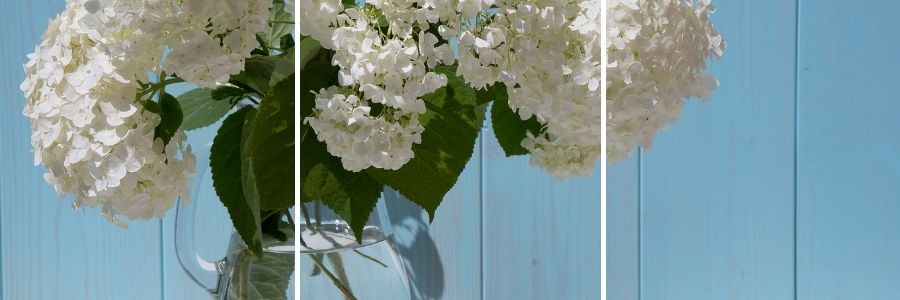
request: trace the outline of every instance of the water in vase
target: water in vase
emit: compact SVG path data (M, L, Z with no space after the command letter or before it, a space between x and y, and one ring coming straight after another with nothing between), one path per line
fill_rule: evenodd
M300 256L301 270L297 274L300 278L300 294L302 299L331 300L362 299L411 299L403 266L392 245L389 236L382 231L379 223L365 226L359 243L347 224L340 219L327 219L309 223L301 222L297 225L301 231Z

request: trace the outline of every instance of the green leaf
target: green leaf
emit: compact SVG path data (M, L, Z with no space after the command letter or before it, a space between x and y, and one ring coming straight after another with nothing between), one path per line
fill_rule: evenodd
M244 90L237 87L229 86L220 86L210 91L210 95L212 99L218 101L225 100L229 100L236 101L246 96L247 92Z
M242 173L241 144L246 116L252 112L252 108L246 107L228 116L219 129L211 147L210 164L214 188L220 200L226 208L236 230L250 250L262 256L262 236L260 226L259 203L246 198L243 189Z
M293 49L295 45L295 41L292 34L286 34L281 37L280 42L281 49L284 51Z
M260 43L260 47L254 49L249 53L252 55L268 56L269 55L269 51L267 47L263 44L264 42L263 38L262 38L261 34L256 34L257 41L261 42Z
M292 207L295 199L294 187L294 76L292 75L270 89L266 96L261 100L253 132L252 154L253 168L260 199L260 209L276 209Z
M422 134L422 143L412 146L416 157L399 169L394 171L370 168L366 171L381 182L395 189L410 200L424 208L432 219L435 211L448 191L454 186L460 174L471 157L478 134L483 122L485 106L476 104L476 92L456 76L453 68L440 66L437 71L446 75L448 79L448 86L423 97L427 104L428 111L419 118L425 128Z
M236 85L248 88L260 95L264 95L269 89L269 83L273 70L274 70L277 57L269 56L253 56L245 60L245 68L241 73L231 76L231 81Z
M305 65L316 56L321 48L320 43L314 39L306 36L301 36L301 40L299 49L300 63L299 67L301 71L304 70Z
M342 0L342 3L345 8L347 8L357 6L357 1L355 0Z
M251 51L251 55L255 55L268 56L270 51L267 39L264 33L260 32L255 35L255 38L259 45L259 47L254 49Z
M495 100L504 102L508 101L508 97L505 85L501 82L495 83L482 90L476 90L476 104L487 104Z
M229 299L255 299L278 300L288 299L288 293L293 292L289 287L291 275L294 271L294 255L289 253L278 253L268 252L262 257L252 255L246 251L242 251L235 259L234 275L229 286ZM280 241L271 237L267 237L262 241L266 245L281 245ZM293 236L290 226L282 226L281 230L286 231Z
M319 200L349 223L350 227L358 241L361 240L362 230L380 196L384 186L374 179L367 172L351 172L344 169L339 160L327 153L320 142L304 141L307 145L301 155L301 165L307 164L311 165L310 170L305 176L301 173L301 202L307 202L315 200Z
M348 177L349 171L343 169L339 159L329 154L323 142L317 140L313 132L308 126L304 124L303 128L309 131L309 136L302 138L301 143L300 161L301 169L300 177L301 181L301 203L322 199L340 193L342 189L342 184L341 180Z
M232 76L230 82L243 88L253 91L262 96L263 96L275 85L294 74L295 53L293 48L277 56L254 56L246 60L245 66L245 70L238 74Z
M159 104L150 100L145 100L147 101L142 101L140 102L143 106L147 110L156 114L160 114L161 113L161 109Z
M269 18L271 29L267 35L266 39L266 43L269 47L276 48L282 48L282 37L291 34L295 25L288 22L294 21L291 15L285 9L285 0L274 0L270 9L270 18Z
M357 241L361 241L364 226L379 199L383 190L383 185L364 172L350 172L345 170L340 166L335 166L332 164L330 176L337 176L338 189L337 193L332 194L320 199L322 203L331 209L347 222L352 230Z
M311 192L312 184L305 181L312 178L307 175L315 168L319 168L316 172L325 172L321 168L328 168L320 165L325 164L327 160L336 159L326 152L324 144L316 139L314 131L302 121L311 115L315 104L315 96L312 92L328 86L330 79L336 77L338 69L331 65L326 51L322 51L308 62L310 67L300 72L301 89L300 96L301 142L300 156L301 202L315 200L336 192L336 188L325 192Z
M542 126L533 115L529 120L522 120L519 115L510 108L508 104L508 98L505 85L501 83L496 83L485 91L479 93L479 98L484 99L489 98L495 100L491 109L492 128L496 137L507 157L511 156L528 154L528 152L521 144L522 140L526 137L526 132L531 132L534 136L541 132Z
M309 163L311 166L308 173L301 175L302 180L301 184L302 202L307 202L312 200L323 199L331 196L340 192L342 187L338 176L332 168L332 163L324 160L331 160L331 158L320 155L314 155L310 151L302 155L301 164ZM316 156L321 159L315 160Z
M241 133L240 148L241 170L241 186L246 202L256 204L256 209L258 212L259 194L257 188L255 176L253 171L252 150L252 144L253 140L252 133L255 125L257 110L249 107L250 111L246 112Z
M235 299L260 299L273 300L288 299L287 293L294 291L288 288L291 276L294 270L294 255L282 253L267 253L267 255L260 257L256 257L244 256L255 261L251 264L243 266L239 269L237 276L234 280L237 284L233 287L238 290L229 295L235 295Z
M161 119L154 131L154 138L161 138L166 146L182 124L183 116L180 104L178 102L174 97L167 93L162 93L158 107L160 117Z
M284 242L288 241L288 237L285 232L282 231L282 223L285 223L282 220L285 214L285 210L271 210L267 211L261 211L261 215L266 216L261 223L261 229L265 239L269 237L274 238L279 241Z
M214 123L226 115L233 105L245 96L246 92L242 89L230 86L221 86L215 89L203 88L198 88L187 92L177 97L179 103L183 110L184 120L182 127L186 131L205 127Z
M300 76L300 102L301 124L303 124L303 132L301 132L301 139L316 137L303 122L306 117L310 116L315 105L315 95L311 92L315 92L334 84L330 84L332 80L336 81L339 67L331 65L330 51L322 50L324 51L318 51L316 55L308 58L308 63L309 67L301 71ZM301 53L301 60L304 59Z
M294 50L293 48L279 56L277 56L274 62L274 67L270 76L268 85L270 88L274 86L282 81L288 77L295 74L295 63Z

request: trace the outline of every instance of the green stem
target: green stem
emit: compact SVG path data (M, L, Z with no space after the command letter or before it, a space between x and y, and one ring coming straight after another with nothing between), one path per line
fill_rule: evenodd
M309 127L305 127L301 136L301 145L302 143L305 139L307 135L307 134L309 131ZM302 120L301 121L302 123Z
M352 291L349 285L349 280L346 273L342 260L340 253L334 252L326 253L326 257L330 260L335 268L335 274L336 272L338 277L344 285L344 286L350 293L352 297ZM345 299L350 300L355 298L348 298L345 293Z
M331 280L335 285L343 294L346 299L356 300L349 288L344 285L324 264L320 259L313 254L309 254L309 255L317 267L325 273Z
M288 224L293 228L296 228L296 226L289 210L285 209L284 213L287 219Z
M313 230L311 224L306 207L302 202L300 205L302 213L306 223L307 228L304 230ZM303 247L309 248L309 247L305 242L303 239L302 231L300 237L300 242ZM295 229L296 231L296 227L295 225Z
M274 20L273 21L269 21L269 24L296 24L294 23L296 22L292 21Z
M356 249L355 249L352 251L360 255L365 258L370 260L380 265L385 268L388 268L388 266L384 263L375 258L365 254Z
M319 226L321 226L321 201L317 200L315 202L315 214L316 224Z
M173 78L167 79L154 84L151 84L149 88L139 93L139 97L144 96L151 93L165 88L166 85L171 84L184 82L184 80L180 78L174 77Z
M269 219L269 218L278 213L280 213L280 211L276 210L272 210L274 211L269 211L265 216L260 219L262 221Z
M159 82L156 87L159 93L159 97L160 101L166 96L165 91L167 75L165 71L164 71L160 73L159 78Z
M301 203L300 205L301 209L301 211L305 220L307 227L311 229L312 227L312 223L309 214L308 209L307 209L305 204Z

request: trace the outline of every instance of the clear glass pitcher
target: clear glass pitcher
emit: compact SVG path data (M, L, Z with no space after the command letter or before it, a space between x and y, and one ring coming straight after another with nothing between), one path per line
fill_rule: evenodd
M239 300L250 299L293 299L294 293L292 281L294 264L295 250L293 239L293 231L289 228L281 228L288 237L288 241L279 241L273 238L263 238L263 255L261 259L249 251L237 233L232 234L226 256L219 261L208 261L195 252L193 229L196 203L178 206L176 213L176 223L175 242L177 257L182 267L194 281L217 299Z
M361 240L357 241L348 223L337 214L319 201L304 202L297 211L300 216L296 220L301 240L299 241L301 270L298 274L301 285L300 289L301 299L331 300L364 299L411 299L405 269L391 240L392 226L383 198L377 203L364 227Z
M282 226L281 231L287 235L287 241L282 241L263 235L263 248L264 254L261 258L254 255L247 248L240 237L233 229L225 256L218 261L210 261L200 256L195 247L195 226L197 207L200 202L218 201L212 188L211 175L209 168L209 156L212 138L214 131L204 129L188 134L194 148L197 159L197 173L190 191L192 200L189 204L179 200L176 206L175 239L175 248L178 260L184 270L194 282L207 291L216 299L294 299L294 265L295 251L293 238L295 232L288 226ZM220 216L227 219L227 215ZM214 129L219 126L210 126Z

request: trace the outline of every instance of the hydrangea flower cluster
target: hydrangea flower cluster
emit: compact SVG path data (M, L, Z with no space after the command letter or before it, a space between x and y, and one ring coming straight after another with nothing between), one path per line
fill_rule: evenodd
M383 168L399 168L402 162L408 161L413 155L411 148L413 143L421 143L420 134L423 129L416 118L409 119L407 124L388 121L388 117L402 118L402 112L395 112L395 116L385 116L377 117L371 115L371 107L351 90L343 89L333 86L326 89L322 89L316 95L316 106L326 108L321 110L318 116L307 120L313 129L323 134L319 136L324 139L329 152L338 154L345 169L354 171L358 171L374 165Z
M496 1L499 9L485 25L461 33L459 38L460 52L458 73L473 87L480 88L499 82L507 87L509 105L524 121L534 116L546 130L538 135L529 134L522 144L531 153L531 163L557 177L582 176L590 174L601 155L600 65L600 1L551 0L547 1Z
M600 51L600 0L577 1L571 0L530 1L494 0L368 0L365 6L344 8L339 0L304 0L299 4L307 9L300 12L300 33L316 39L323 47L336 51L332 62L340 67L339 82L342 87L319 91L313 116L305 120L314 130L319 140L326 142L329 153L340 158L346 170L357 171L370 167L396 170L412 158L412 145L420 142L422 128L416 120L427 109L420 97L446 85L447 78L433 71L438 64L453 65L457 59L449 41L458 41L458 73L472 88L483 89L500 81L507 86L510 106L525 120L535 117L545 128L540 134L528 136L522 143L532 154L531 162L558 177L589 174L600 156ZM371 116L371 104L383 105L385 109L377 116Z
M318 39L322 46L335 51L332 63L340 68L338 80L341 87L332 87L318 92L313 115L304 120L315 132L318 140L326 142L328 152L340 158L345 170L359 171L369 167L393 170L400 168L413 157L412 145L420 142L423 129L417 118L427 110L421 97L447 85L447 77L433 71L438 64L452 64L455 60L452 50L446 40L450 36L446 27L438 32L444 32L442 39L426 30L432 26L453 17L447 1L418 4L414 1L386 0L370 0L367 7L352 7L344 9L340 1L303 0L299 5L315 9L303 10L300 17L300 33ZM372 103L382 108L376 116L372 114ZM385 24L379 24L380 13L375 10L383 12Z
M107 53L116 58L115 64L124 73L146 82L147 71L172 73L188 82L204 87L213 87L227 82L231 75L239 73L251 51L259 46L255 35L268 29L269 9L272 5L271 0L230 0L218 1L212 6L208 0L194 0L174 1L168 0L146 1L91 0L84 2L84 7L90 14L79 21L89 30L91 38L99 42ZM171 50L163 61L164 49Z
M682 0L656 0L648 1L626 0L608 0L607 36L608 40L607 92L608 124L608 160L614 162L628 158L638 144L648 148L659 129L664 128L677 120L686 99L696 97L705 100L718 83L714 78L704 73L707 57L719 58L723 53L726 44L708 19L714 10L709 0L692 1Z
M166 143L154 134L161 117L143 107L139 94L140 82L149 82L147 73L164 71L178 75L187 81L206 86L228 81L228 76L241 71L243 60L256 45L255 34L266 29L270 0L228 0L210 10L196 0L164 1L67 0L66 10L50 22L48 29L25 65L26 78L20 87L27 99L23 114L31 119L35 165L44 164L48 169L45 178L62 198L70 192L74 197L74 206L100 207L104 216L111 222L125 227L120 215L130 220L162 217L178 197L188 197L187 189L195 169L195 159L189 146L184 145L186 135L180 130ZM163 52L167 45L172 53L163 61Z

